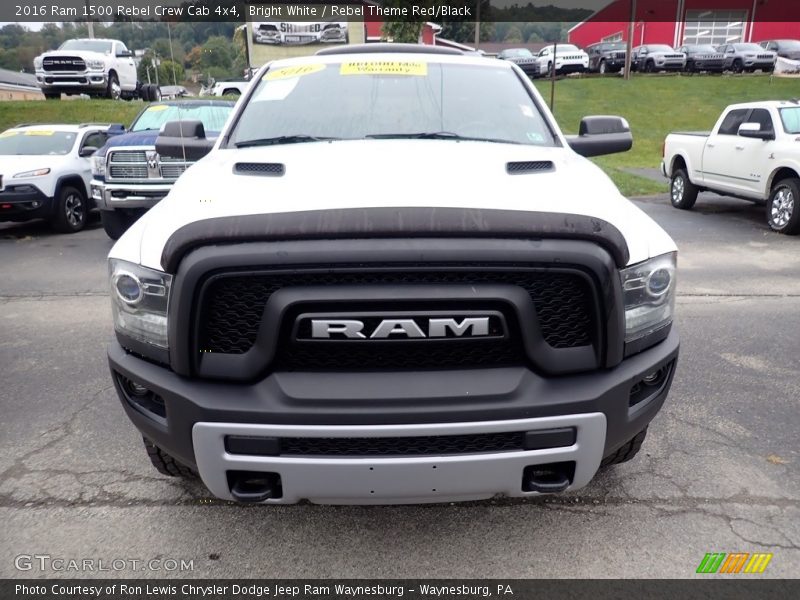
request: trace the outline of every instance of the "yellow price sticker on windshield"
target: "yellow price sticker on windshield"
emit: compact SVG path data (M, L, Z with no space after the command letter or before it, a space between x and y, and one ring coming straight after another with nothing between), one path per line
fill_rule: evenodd
M147 112L158 112L167 110L169 107L166 105L153 105L148 108Z
M52 136L55 132L51 130L27 130L23 135L30 136Z
M360 61L356 62L346 62L341 64L340 75L388 75L411 76L428 76L428 67L427 63L418 61Z
M18 135L18 131L6 131L2 133L0 133L0 138L4 138L11 137Z
M323 64L311 64L307 65L303 65L281 68L267 72L262 79L265 81L270 81L288 79L299 77L319 72L327 67Z

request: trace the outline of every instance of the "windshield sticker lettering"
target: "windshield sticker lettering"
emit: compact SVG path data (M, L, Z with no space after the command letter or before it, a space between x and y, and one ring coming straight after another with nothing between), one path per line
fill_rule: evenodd
M272 71L267 72L262 79L265 81L270 81L290 79L307 75L321 71L327 67L323 64L309 64L282 68Z
M389 75L412 76L428 76L428 66L426 62L396 61L361 61L357 62L346 62L341 64L340 75Z
M147 112L159 112L167 110L169 107L166 105L155 105L148 108Z
M29 136L52 136L55 132L51 130L27 130L24 135Z

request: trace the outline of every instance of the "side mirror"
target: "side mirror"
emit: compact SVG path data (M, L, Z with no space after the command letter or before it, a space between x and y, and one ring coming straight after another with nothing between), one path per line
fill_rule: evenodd
M213 148L214 142L206 138L203 124L200 120L169 121L164 126L156 141L156 151L159 155L170 158L183 159L184 157L188 161L196 161L204 157Z
M79 156L84 158L92 156L98 149L98 147L88 145L81 148L79 152Z
M582 119L580 124L579 135L575 136L566 136L569 145L575 152L585 157L590 157L625 152L632 148L633 140L628 122L623 117L613 116L587 116Z
M121 58L128 58L132 56L132 52L128 51L120 51L116 53L116 57Z
M738 135L742 137L765 140L774 140L775 136L774 131L762 131L759 123L751 122L749 123L742 123L738 130Z
M647 55L649 51L646 49L641 49L640 51L639 49L639 54L642 55Z

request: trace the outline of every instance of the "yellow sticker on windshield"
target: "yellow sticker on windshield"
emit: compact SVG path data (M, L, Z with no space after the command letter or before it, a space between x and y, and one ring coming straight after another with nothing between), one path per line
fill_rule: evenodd
M18 131L6 131L2 133L0 133L0 138L4 138L11 137L18 135Z
M265 74L263 78L264 81L270 81L288 79L304 76L324 70L327 66L323 64L308 64L282 68L270 71Z
M158 112L167 110L169 107L166 105L153 105L153 106L148 107L147 112Z
M357 62L345 62L341 64L340 75L388 75L411 76L427 76L428 72L428 67L427 63L418 61L361 61Z
M27 130L23 135L30 136L52 136L55 132L51 130Z

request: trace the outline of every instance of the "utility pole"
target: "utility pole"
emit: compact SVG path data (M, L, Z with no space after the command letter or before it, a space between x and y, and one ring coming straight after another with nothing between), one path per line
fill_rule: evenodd
M481 6L482 0L476 0L476 10L475 33L475 38L474 45L477 50L480 43L480 28Z
M558 41L556 41L553 46L552 66L550 70L551 82L550 108L551 112L555 113L554 106L555 89L556 77L556 72L557 68L556 65L557 51Z
M625 63L624 70L624 79L628 81L631 77L632 54L633 44L633 38L635 34L636 10L637 0L630 0L630 19L627 38Z
M87 20L88 35L90 39L94 39L94 30L91 15ZM85 0L86 8L86 13L89 14L89 0Z

